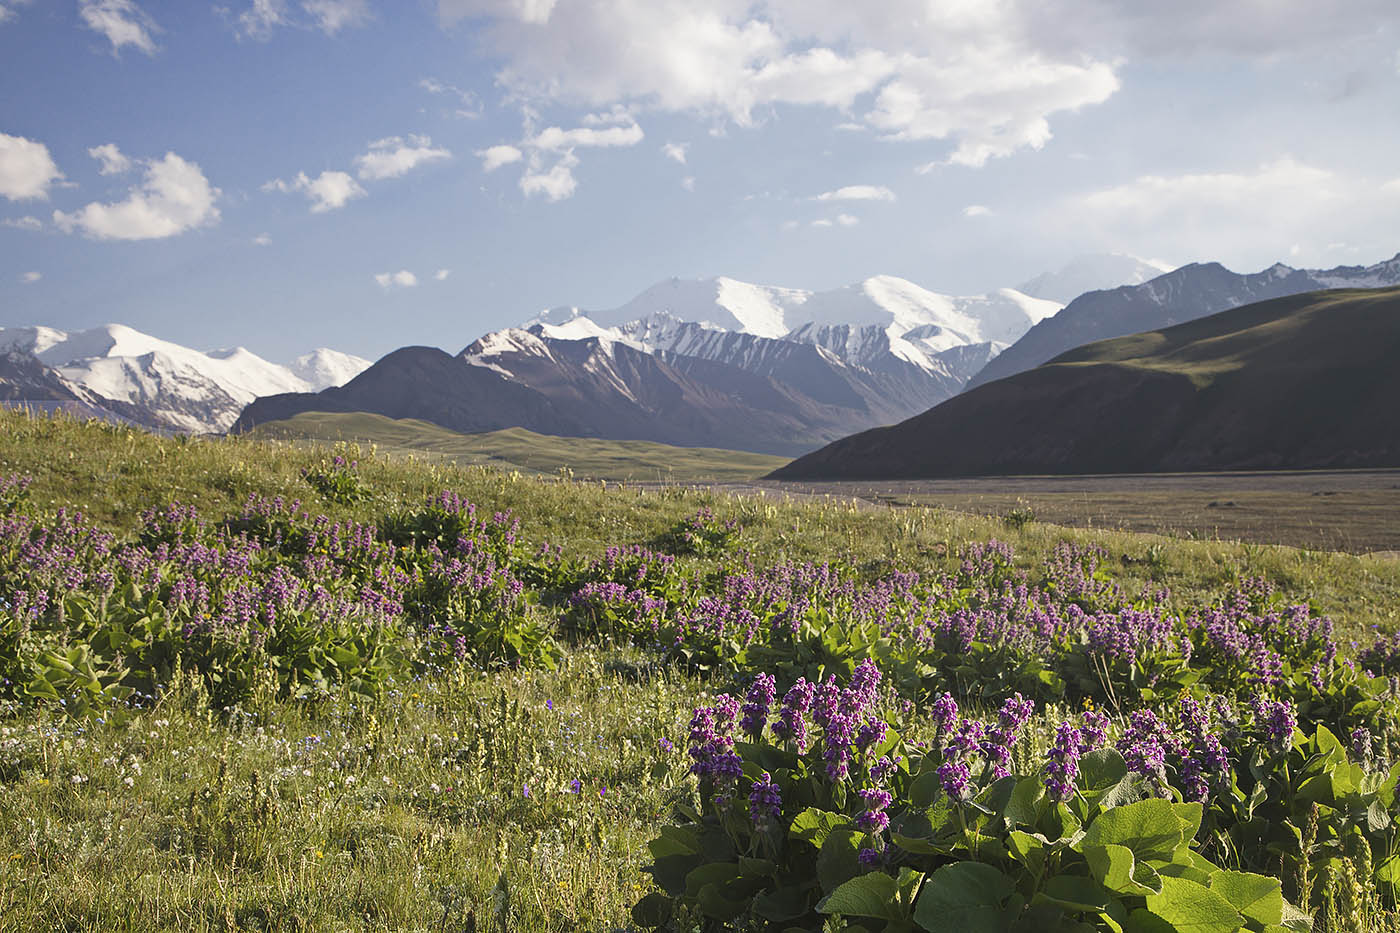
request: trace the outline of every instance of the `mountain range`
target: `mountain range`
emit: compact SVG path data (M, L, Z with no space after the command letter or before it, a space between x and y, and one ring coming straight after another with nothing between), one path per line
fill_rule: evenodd
M236 432L308 411L365 411L396 418L416 417L464 433L518 426L542 433L638 440L795 455L864 428L900 420L954 395L973 373L1037 322L1059 311L1060 304L1006 289L982 296L963 297L938 294L893 276L881 276L826 293L755 285L731 279L673 280L654 285L620 308L600 312L557 307L520 326L483 335L454 356L426 348L406 348L392 353L343 387L318 393L287 394L258 399L238 418Z
M1218 263L1193 263L1166 273L1141 284L1088 292L1074 299L1059 313L1036 324L1012 346L985 365L966 385L969 389L1031 369L1071 349L1092 342L1167 327L1254 302L1325 289L1386 287L1400 284L1400 253L1395 258L1369 266L1340 266L1326 270L1298 270L1280 263L1260 272L1247 274L1234 273Z
M893 479L955 476L1395 467L1400 464L1400 369L1400 288L1311 292L1243 306L1168 328L1094 343L1064 353L1045 365L974 388L910 420L849 437L797 460L771 474L775 479Z
M154 428L194 433L219 433L231 427L245 406L260 396L286 392L316 391L345 382L369 366L370 361L322 347L285 365L271 363L243 348L202 352L150 336L120 324L111 324L71 333L44 326L0 328L0 351L24 353L55 372L66 384L63 390L71 393L74 386L89 394L91 403Z

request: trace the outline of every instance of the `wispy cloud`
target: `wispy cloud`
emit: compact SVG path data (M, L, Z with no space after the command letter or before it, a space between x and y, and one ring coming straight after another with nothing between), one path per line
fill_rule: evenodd
M450 158L451 154L446 148L433 148L430 137L412 135L406 138L395 136L371 142L367 152L355 159L359 178L368 181L402 176L418 166Z
M380 273L373 276L375 282L383 289L415 287L418 283L416 275L408 270L401 270L393 273Z
M813 199L819 201L834 201L867 200L892 202L896 200L896 196L892 190L885 186L862 185L852 185L819 194Z
M681 164L686 164L687 156L688 143L681 143L667 142L662 147L662 151L665 156Z
M126 199L112 203L93 202L73 213L53 212L54 223L65 232L79 231L94 239L117 240L140 240L168 238L199 227L216 223L221 215L215 203L222 193L211 184L197 165L169 151L162 159L143 161L146 171L142 183L131 188Z
M101 33L111 42L113 53L117 55L124 46L130 45L151 56L158 50L152 34L160 31L154 21L132 0L79 0L79 15L88 28Z
M312 213L322 213L341 208L354 199L365 197L367 193L347 172L329 170L312 179L303 171L289 182L277 178L262 185L262 190L286 193L301 192L312 202L311 209Z

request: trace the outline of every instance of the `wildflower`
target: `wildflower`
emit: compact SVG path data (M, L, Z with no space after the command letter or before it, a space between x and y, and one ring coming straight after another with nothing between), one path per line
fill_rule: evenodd
M576 795L581 794L582 783L580 779L575 778L569 782L569 792Z
M756 830L763 832L771 827L781 814L781 792L772 780L770 773L765 771L758 780L754 781L749 795L750 817Z
M522 794L523 798L528 799L530 798L530 789L528 783L522 783Z
M804 678L800 678L785 695L778 719L770 726L774 734L779 740L790 741L801 751L805 751L807 727L806 716L814 697L816 687Z
M1078 775L1078 762L1083 739L1079 730L1069 722L1061 722L1057 728L1054 741L1047 753L1044 781L1048 793L1054 801L1063 802L1075 794L1075 781Z
M861 849L858 854L858 861L861 867L868 871L874 870L879 868L883 862L883 858L880 852L873 848L866 847Z
M1371 732L1364 726L1359 726L1352 730L1350 738L1352 758L1356 761L1365 765L1370 763L1373 756L1373 744Z
M775 678L770 674L758 674L746 695L746 702L743 707L743 718L739 725L742 731L756 741L760 738L767 724L769 710L776 696Z
M881 833L888 827L889 819L885 811L892 801L892 796L888 791L877 788L858 792L867 808L856 817L855 824L858 829L873 835Z
M1081 716L1081 733L1085 742L1084 751L1091 751L1104 747L1107 743L1107 735L1109 724L1109 718L1104 714L1092 709L1086 709Z

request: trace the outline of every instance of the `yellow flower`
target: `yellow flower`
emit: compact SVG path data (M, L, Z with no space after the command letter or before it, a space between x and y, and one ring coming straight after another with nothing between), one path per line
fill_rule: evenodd
M315 853L315 858L319 859L323 858L323 854L322 850L317 849Z

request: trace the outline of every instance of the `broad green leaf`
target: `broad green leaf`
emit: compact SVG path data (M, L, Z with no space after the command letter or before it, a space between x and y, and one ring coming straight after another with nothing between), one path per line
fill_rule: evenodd
M1127 767L1122 755L1117 749L1108 747L1085 753L1079 760L1081 788L1094 791L1104 790L1115 785L1127 775Z
M1199 831L1203 817L1203 805L1199 802L1172 803L1172 810L1182 822L1182 829L1183 841L1189 844Z
M687 896L695 897L703 887L711 884L727 882L737 880L740 876L738 864L727 862L711 862L699 866L691 871L686 877L685 886Z
M1132 850L1123 845L1085 846L1084 853L1094 877L1110 891L1127 895L1146 895L1161 893L1161 879L1155 870L1145 863L1136 862Z
M760 917L776 923L781 923L796 920L806 915L810 908L810 900L812 893L809 887L780 883L775 891L761 893L753 899L753 911Z
M857 857L860 840L865 836L847 825L833 829L827 836L817 857L817 872L822 891L828 893L833 892L849 879L859 874L862 870Z
M1210 888L1223 896L1241 913L1247 918L1266 925L1282 923L1284 901L1281 889L1281 883L1278 879L1252 873L1222 870L1210 877Z
M1163 889L1161 893L1146 896L1146 909L1152 914L1164 920L1179 933L1233 933L1244 925L1244 919L1236 908L1221 894L1195 882L1169 876L1162 876Z
M831 831L837 827L849 824L850 819L844 815L833 813L816 808L809 808L798 815L793 821L789 830L790 837L811 843L815 848L820 849Z
M1011 880L994 867L983 863L963 861L941 867L930 875L915 905L914 920L924 929L930 931L958 930L962 933L1002 933L1007 927L1005 903L1015 889Z
M1028 868L1033 874L1038 876L1042 873L1046 859L1045 844L1038 838L1022 831L1016 830L1007 835L1007 847L1013 858Z
M1069 875L1057 875L1048 879L1036 895L1032 903L1048 903L1067 911L1075 913L1099 913L1105 911L1113 898L1103 885L1088 877Z
M902 912L896 900L897 886L895 878L882 872L871 872L850 879L841 885L817 904L817 910L822 913L867 917L888 920L902 919Z
M1140 861L1154 859L1170 861L1174 852L1183 840L1182 823L1168 801L1155 798L1104 811L1088 825L1078 848L1096 845L1122 845L1132 850L1135 858Z
M1002 814L1009 829L1017 826L1036 827L1045 811L1047 799L1042 779L1037 776L1022 778L1016 785Z

